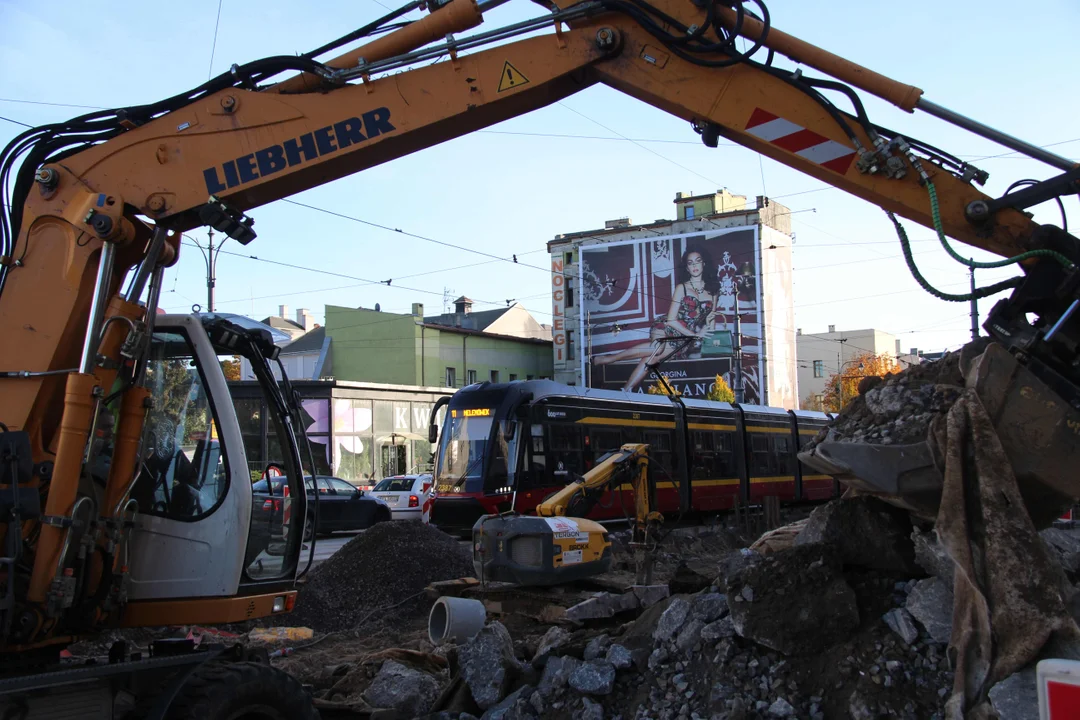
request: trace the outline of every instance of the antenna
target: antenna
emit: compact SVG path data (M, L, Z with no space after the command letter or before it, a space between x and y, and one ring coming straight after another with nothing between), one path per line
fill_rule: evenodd
M453 289L444 286L443 295L443 313L446 314L450 312L452 307L452 299L455 293Z

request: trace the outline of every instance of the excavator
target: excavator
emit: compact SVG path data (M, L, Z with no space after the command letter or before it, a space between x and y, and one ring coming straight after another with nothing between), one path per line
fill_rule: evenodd
M248 210L554 103L595 84L604 84L683 119L707 147L732 141L884 208L902 231L901 218L934 229L949 250L948 237L997 254L1018 270L1012 279L974 291L979 298L1011 289L984 324L992 339L1042 383L1059 408L1080 409L1078 243L1064 228L1035 223L1028 207L1077 192L1080 169L1070 160L984 125L925 97L919 88L891 79L776 29L762 0L543 0L532 19L478 31L487 11L507 0L414 0L378 20L302 55L269 57L237 65L202 85L151 104L90 113L19 133L0 154L4 207L0 216L0 658L0 716L91 718L317 718L300 684L251 652L217 643L158 641L145 653L115 642L107 662L73 664L59 659L65 646L113 628L229 623L277 616L293 608L305 550L304 444L294 392L271 372L277 353L269 337L211 313L159 314L163 275L177 261L182 233L207 225L246 245L256 236ZM1054 167L1056 174L993 198L978 189L988 174L942 149L871 122L859 91L881 98L906 111L928 114ZM282 450L271 471L288 479L281 513L253 506L249 457L240 422L219 359L238 355L249 359L264 393L261 418ZM901 232L906 263L924 288L946 301L969 299L940 292L921 277ZM774 64L778 55L800 64L795 71Z

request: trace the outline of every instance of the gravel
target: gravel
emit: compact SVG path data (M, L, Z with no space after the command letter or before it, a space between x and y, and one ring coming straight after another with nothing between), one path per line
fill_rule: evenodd
M428 525L405 521L390 521L376 524L347 543L326 561L312 571L308 581L301 591L294 611L282 617L282 622L295 626L306 626L323 633L353 629L377 610L403 603L391 616L391 620L404 613L425 611L427 605L419 596L429 583L474 575L470 552L453 538Z

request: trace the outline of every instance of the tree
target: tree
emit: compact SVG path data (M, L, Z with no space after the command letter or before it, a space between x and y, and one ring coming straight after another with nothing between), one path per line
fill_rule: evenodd
M234 355L232 359L225 359L220 361L224 376L227 381L238 381L241 379L240 366L240 357Z
M814 393L810 393L801 401L800 408L804 410L819 411L824 411L824 407L823 396Z
M668 385L659 381L647 387L647 394L660 395L668 395L681 396L682 394L678 389L671 385L672 394L668 392Z
M735 401L735 396L733 391L720 374L716 374L715 382L705 397L706 400L717 402L726 402L731 403Z
M865 352L842 364L839 373L832 374L826 381L825 393L822 402L822 410L828 412L838 412L859 395L858 387L863 378L872 376L885 377L899 370L894 357L886 353L879 355L869 352Z

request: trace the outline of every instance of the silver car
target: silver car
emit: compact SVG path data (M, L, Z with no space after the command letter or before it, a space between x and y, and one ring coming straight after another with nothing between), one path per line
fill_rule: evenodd
M426 522L430 509L430 500L433 489L433 480L431 474L419 474L417 475L403 475L388 477L378 482L369 494L385 503L390 509L394 520L420 520Z

